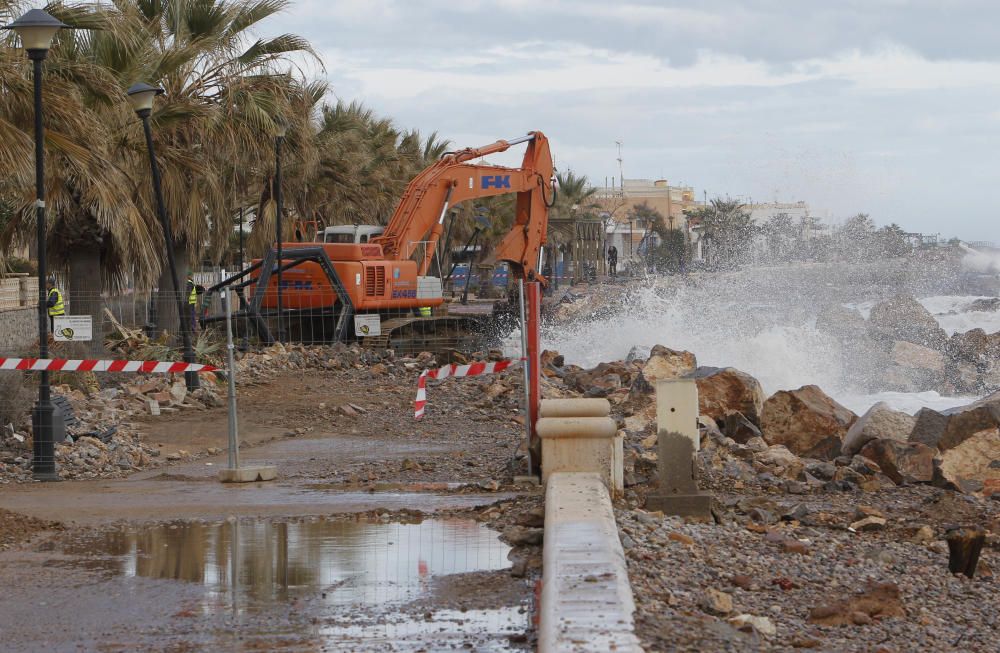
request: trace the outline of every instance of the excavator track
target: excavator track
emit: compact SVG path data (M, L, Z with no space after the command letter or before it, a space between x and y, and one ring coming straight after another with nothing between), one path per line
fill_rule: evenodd
M483 349L487 343L481 329L486 320L478 316L449 316L392 318L381 322L381 334L377 336L369 336L362 339L361 343L364 347L372 349L392 349L399 354L411 354L426 351L437 353L452 351L470 352Z

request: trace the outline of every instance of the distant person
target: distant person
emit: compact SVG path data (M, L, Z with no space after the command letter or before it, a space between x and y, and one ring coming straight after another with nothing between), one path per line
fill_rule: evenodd
M613 245L608 248L607 257L610 276L613 278L616 277L617 270L618 252L617 248Z
M195 283L193 273L188 272L186 287L190 317L190 333L194 335L197 331L197 312L198 294L205 293L205 288Z
M56 287L54 277L47 277L46 282L47 294L46 305L50 323L50 333L54 333L54 317L65 315L65 309L63 296L60 290Z

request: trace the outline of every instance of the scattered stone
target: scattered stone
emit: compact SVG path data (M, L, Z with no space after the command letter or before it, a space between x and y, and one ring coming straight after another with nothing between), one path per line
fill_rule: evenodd
M807 543L792 539L787 539L782 542L782 548L784 553L789 553L801 555L810 555L810 549Z
M544 530L541 528L534 528L516 525L504 529L502 533L505 540L513 546L535 546L543 544Z
M731 618L727 621L733 626L742 631L749 632L755 631L766 637L773 637L777 631L775 625L769 618L761 616L756 616L748 614L742 614Z
M702 595L701 606L708 613L724 616L730 614L733 610L733 600L730 594L709 587Z
M678 542L689 546L693 546L695 544L695 540L689 536L675 531L671 531L667 536L669 540Z
M887 521L885 518L876 516L869 516L849 524L851 529L858 532L865 532L882 530L885 528Z
M904 617L905 613L901 598L899 587L893 583L874 583L870 582L862 592L837 602L812 608L809 613L808 622L828 626L839 626L857 623L853 616L860 612L870 618L882 619L892 617Z
M933 529L930 526L924 525L919 527L910 540L915 543L925 543L933 541L935 538Z
M734 585L744 590L750 590L755 586L751 576L743 574L737 574L730 577L730 582Z

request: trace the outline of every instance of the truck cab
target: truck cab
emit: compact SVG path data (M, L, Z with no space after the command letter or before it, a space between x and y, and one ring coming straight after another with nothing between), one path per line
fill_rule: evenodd
M316 234L316 242L327 243L360 244L368 243L372 239L380 235L384 232L384 227L371 225L342 225L327 227Z

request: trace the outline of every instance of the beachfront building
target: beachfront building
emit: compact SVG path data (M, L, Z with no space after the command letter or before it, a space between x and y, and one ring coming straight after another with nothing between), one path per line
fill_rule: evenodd
M615 184L614 180L603 188L598 188L595 197L606 226L607 246L617 246L620 261L624 262L638 258L644 249L643 240L647 243L655 239L650 222L636 216L635 207L645 204L660 213L670 228L682 229L690 240L691 235L685 212L703 206L702 202L696 201L694 189L690 186L672 185L666 179L625 179L623 183Z

